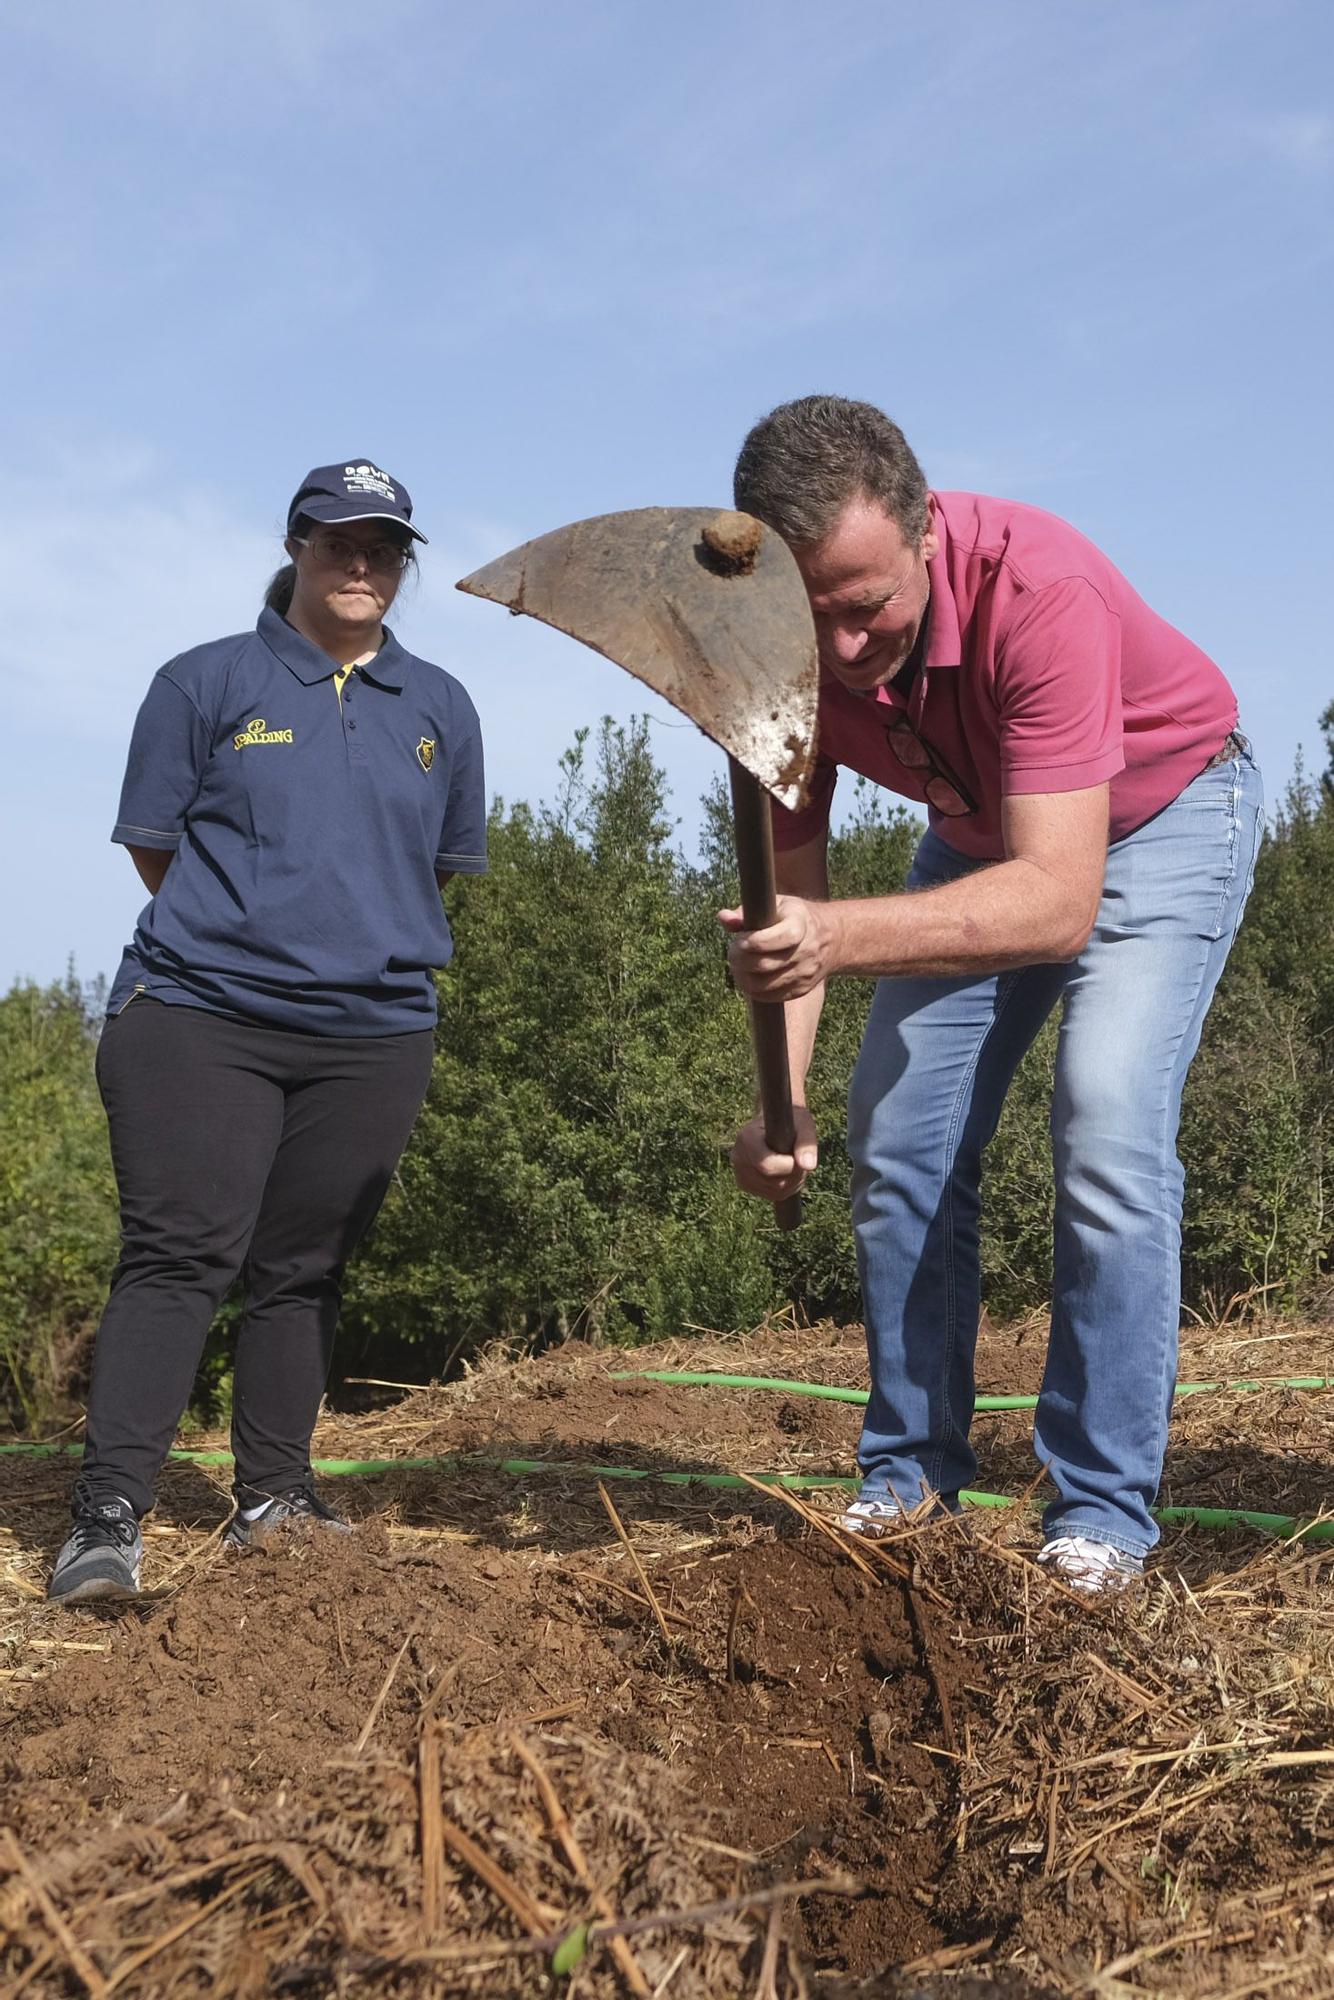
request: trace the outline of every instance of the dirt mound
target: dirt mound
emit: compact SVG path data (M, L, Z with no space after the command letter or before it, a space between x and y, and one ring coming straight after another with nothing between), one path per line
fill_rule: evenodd
M0 1762L0 1992L40 1996L448 1995L806 2000L1088 2000L1113 1993L1303 2000L1329 1990L1334 1863L1329 1714L1334 1692L1333 1551L1193 1533L1170 1536L1144 1589L1107 1608L1080 1602L1034 1570L1026 1511L907 1529L875 1546L845 1542L775 1494L670 1483L690 1468L799 1470L846 1463L859 1412L756 1391L735 1397L609 1380L609 1357L572 1352L416 1395L383 1417L336 1418L318 1439L322 1454L379 1460L468 1445L500 1456L639 1465L648 1477L599 1483L582 1470L521 1476L474 1464L336 1482L356 1536L303 1535L236 1558L218 1552L225 1470L174 1465L147 1530L145 1601L75 1616L40 1601L42 1568L62 1534L69 1464L0 1459L8 1588L0 1591L0 1691L9 1706ZM1197 1471L1219 1493L1246 1459L1250 1501L1314 1490L1334 1444L1332 1398L1265 1393L1185 1406L1174 1434L1179 1491ZM1022 1413L979 1437L991 1474L1031 1478ZM812 1375L852 1372L851 1344L812 1337ZM801 1372L791 1345L766 1356L753 1340L742 1365L758 1375Z
M41 1852L44 1892L70 1906L82 1953L132 1992L185 1991L205 1972L212 1991L247 1993L263 1967L269 1990L320 1989L349 1970L410 1992L446 1964L487 1992L533 1992L531 1958L495 1958L496 1943L565 1932L598 1910L562 1848L535 1771L540 1768L575 1828L591 1879L614 1890L616 1917L628 1921L819 1880L842 1891L810 1896L792 1947L860 1974L930 1951L939 1937L914 1894L937 1870L947 1781L917 1740L940 1719L902 1591L817 1545L763 1541L662 1564L654 1588L670 1644L635 1587L616 1576L453 1546L404 1551L373 1527L352 1539L310 1533L212 1564L190 1589L156 1604L79 1620L81 1653L21 1694L7 1734L1 1801L24 1854ZM703 1923L672 1983L680 1994L738 1993L757 1948L753 1924L730 1910ZM62 1964L20 1878L4 1890L0 1911L25 1941L8 1970L32 1975L31 1992L60 1991ZM681 1954L681 1938L668 1928L635 1939L635 1957L654 1984ZM956 1672L948 1640L935 1639L935 1673ZM899 1851L904 1829L917 1830L910 1864ZM837 1899L842 1921L820 1914Z
M140 1991L167 1991L205 1971L212 1991L321 1989L339 1968L413 1986L435 1943L522 1935L524 1924L446 1843L431 1884L422 1876L423 1831L443 1819L486 1847L509 1880L523 1879L540 1930L560 1925L572 1894L515 1741L533 1742L602 1879L615 1882L626 1914L717 1899L706 1851L683 1840L704 1822L670 1769L584 1737L539 1735L542 1716L584 1708L591 1693L625 1677L621 1659L595 1626L578 1632L578 1647L549 1643L560 1612L543 1604L540 1572L499 1554L479 1564L471 1550L394 1551L373 1529L353 1539L309 1534L214 1564L191 1590L158 1606L79 1622L106 1651L75 1656L62 1671L27 1691L10 1728L4 1768L4 1814L26 1850L44 1849L47 1892L74 1899L91 1919L85 1950L118 1973L189 1915L189 1932L156 1951ZM520 1959L501 1985L488 1965L486 1991L528 1991ZM696 1990L734 1991L718 1966ZM271 1986L256 1988L251 1968L262 1963ZM650 1968L662 1946L650 1939L643 1956Z

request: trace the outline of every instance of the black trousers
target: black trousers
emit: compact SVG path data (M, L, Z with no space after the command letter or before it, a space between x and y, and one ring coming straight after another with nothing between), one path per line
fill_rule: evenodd
M328 1372L345 1264L380 1205L429 1083L433 1033L341 1039L284 1031L142 997L131 1002L104 1030L96 1060L121 1204L122 1249L95 1347L79 1500L124 1496L141 1514L152 1506L154 1482L188 1402L211 1321L232 1280L243 1273L247 1302L235 1355L232 1439L238 1496L257 1503L308 1478L310 1440Z

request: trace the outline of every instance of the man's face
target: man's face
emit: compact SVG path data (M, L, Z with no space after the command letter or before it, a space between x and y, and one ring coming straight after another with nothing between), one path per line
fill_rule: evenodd
M939 549L932 501L927 531L916 550L905 540L900 527L873 500L859 499L850 503L824 541L793 551L812 605L821 665L849 690L866 693L888 682L905 665L919 636L929 599L928 562Z

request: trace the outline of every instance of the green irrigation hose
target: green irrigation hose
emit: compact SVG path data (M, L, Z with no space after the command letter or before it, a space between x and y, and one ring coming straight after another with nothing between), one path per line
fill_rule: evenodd
M745 1491L750 1482L732 1474L689 1471L665 1472L641 1468L466 1455L363 1460L329 1459L312 1461L314 1470L326 1476L372 1476L400 1470L491 1470L515 1477L546 1474L587 1479L634 1481ZM1239 1509L1165 1507L1154 1510L1156 1519L1167 1525L1193 1525L1214 1529L1246 1528L1288 1539L1334 1541L1334 1519L1303 1522L1293 1517ZM805 1474L758 1473L752 1476L761 1484L791 1490L854 1490L861 1484L857 1478L829 1473ZM21 1442L0 1445L0 1452L45 1456L81 1456L83 1446ZM233 1463L231 1453L177 1449L168 1454L174 1460L221 1466ZM1016 1504L1010 1496L965 1490L959 1497L969 1507L1004 1507Z
M711 1386L781 1392L865 1406L868 1400L867 1390L811 1383L793 1379L738 1375L715 1372L653 1370L615 1372L611 1380L652 1380L669 1384ZM1223 1390L1250 1392L1273 1386L1308 1390L1334 1388L1334 1376L1295 1376L1291 1377L1264 1377L1245 1380L1179 1383L1174 1393L1178 1397ZM978 1412L1031 1409L1037 1407L1037 1395L984 1395L977 1397L975 1407Z

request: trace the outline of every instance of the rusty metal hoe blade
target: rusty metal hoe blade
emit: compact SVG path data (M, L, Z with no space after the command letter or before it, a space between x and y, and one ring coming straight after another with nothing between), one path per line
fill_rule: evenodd
M457 587L560 629L623 667L668 701L728 753L743 914L747 929L763 929L777 920L770 815L761 788L790 808L804 803L815 757L818 680L815 637L807 594L795 561L779 537L752 516L703 508L654 508L594 517L528 542L460 581ZM748 1002L766 1139L775 1152L792 1153L795 1133L783 1005ZM779 1227L792 1228L802 1219L798 1193L775 1205Z
M643 509L585 519L526 543L461 580L457 588L530 615L574 637L628 670L694 722L787 807L803 803L814 760L818 687L814 631L806 592L793 557L779 537L750 516L692 507Z

